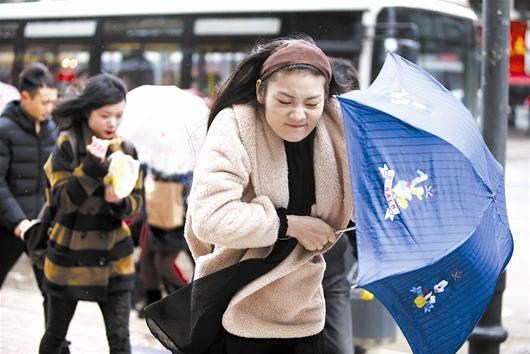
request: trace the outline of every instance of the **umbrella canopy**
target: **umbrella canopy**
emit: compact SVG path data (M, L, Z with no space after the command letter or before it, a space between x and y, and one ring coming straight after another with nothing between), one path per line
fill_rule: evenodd
M193 171L199 151L205 138L209 110L202 99L175 86L158 86L144 85L130 91L127 95L127 103L124 113L122 123L118 130L118 134L133 142L138 152L139 160L158 172L167 175L185 175Z
M488 305L498 278L512 254L513 244L506 211L503 170L487 148L469 111L443 86L421 68L394 54L389 54L380 74L368 89L346 93L339 98L343 113L349 154L356 223L359 264L358 286L367 289L376 295L394 317L415 353L454 353L464 343Z

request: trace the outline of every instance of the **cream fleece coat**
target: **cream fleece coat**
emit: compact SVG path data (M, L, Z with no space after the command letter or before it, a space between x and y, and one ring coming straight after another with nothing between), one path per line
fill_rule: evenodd
M211 126L194 173L194 181L189 199L185 236L196 262L195 278L199 278L245 259L267 257L278 237L279 221L275 208L287 207L289 198L287 161L283 140L277 136L267 124L263 114L250 105L236 105L220 112ZM241 289L232 299L223 315L222 324L227 331L237 336L251 338L293 338L309 336L319 333L324 328L325 306L321 283L325 266L321 251L308 251L298 244L289 256L273 270ZM330 113L323 116L317 125L314 143L314 162L316 203L312 208L312 216L319 217L336 229L345 227L352 215L351 189L343 125L338 105L335 100Z

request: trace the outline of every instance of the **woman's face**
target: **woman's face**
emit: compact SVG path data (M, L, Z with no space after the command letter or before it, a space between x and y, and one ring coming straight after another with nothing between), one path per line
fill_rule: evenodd
M265 116L267 122L273 131L282 139L291 142L298 142L302 140L310 134L316 126L322 115L324 106L325 96L325 78L322 76L303 71L282 71L272 76L267 85L266 90L260 89L262 84L260 79L256 82L256 87L258 94L258 101L264 105Z
M121 120L125 106L125 100L118 103L106 105L92 111L89 116L88 121L88 125L96 137L103 139L110 139L114 136L117 129L121 122Z

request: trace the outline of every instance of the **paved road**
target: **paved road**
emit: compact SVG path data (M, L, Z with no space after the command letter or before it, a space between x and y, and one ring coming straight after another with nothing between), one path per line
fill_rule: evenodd
M501 347L501 354L530 354L530 213L529 209L530 199L530 138L511 134L507 146L506 180L507 198L509 216L516 247L507 271L507 286L503 300L503 323L509 334L509 338ZM25 256L19 262L9 276L0 294L0 354L24 354L36 353L43 330L43 320L41 298L32 276L28 260ZM83 301L78 307L68 334L68 339L72 341L71 350L73 354L108 353L102 317L96 304ZM131 315L131 340L134 354L151 354L168 353L150 334L143 320L139 320L134 312ZM368 354L387 354L410 353L409 347L398 330L395 342L388 344L369 347ZM462 354L467 353L466 345L457 353Z

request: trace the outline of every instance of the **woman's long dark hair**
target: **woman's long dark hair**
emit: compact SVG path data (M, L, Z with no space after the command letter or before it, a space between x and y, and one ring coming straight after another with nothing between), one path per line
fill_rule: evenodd
M82 122L87 119L92 111L100 108L106 105L115 104L125 100L127 91L125 84L117 77L107 73L103 73L90 78L81 94L77 97L68 100L58 105L52 113L53 116L59 126L60 130L65 130L73 127L77 127L81 126Z
M208 129L215 118L220 111L235 104L243 104L250 103L257 106L256 82L260 77L261 66L274 50L281 45L291 40L302 39L314 45L313 39L307 35L303 34L297 36L278 38L270 41L262 42L258 42L249 56L244 59L235 69L221 87L217 97L211 108L208 123ZM333 95L344 91L332 75L329 85L326 89L327 95L326 104ZM320 73L317 69L305 64L294 64L277 71L290 70L308 70L316 74ZM274 74L262 82L262 87L266 88L266 83Z

